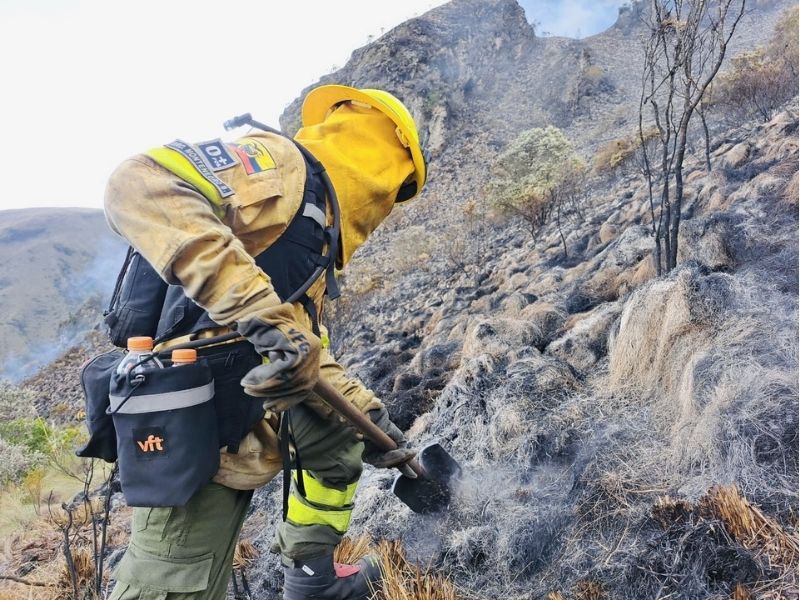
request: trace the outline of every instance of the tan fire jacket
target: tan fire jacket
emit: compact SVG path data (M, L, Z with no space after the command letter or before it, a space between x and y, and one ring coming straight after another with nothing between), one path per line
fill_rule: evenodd
M273 291L268 277L256 264L253 258L281 236L301 204L305 180L305 163L297 147L285 137L268 133L256 133L228 145L218 140L200 145L177 142L128 159L111 175L106 192L105 209L109 226L138 250L169 283L182 285L187 295L208 311L214 320L224 325L256 313ZM268 412L263 421L242 442L237 455L222 452L220 469L214 480L235 489L253 489L265 484L282 469L277 440L277 415ZM383 406L373 393L355 378L351 378L325 348L320 355L320 375L336 387L347 398L363 411ZM315 302L318 314L323 314L324 276L309 289L308 296ZM322 400L312 394L305 402L326 418L337 418ZM310 317L299 303L293 306L296 320L309 332L312 327Z

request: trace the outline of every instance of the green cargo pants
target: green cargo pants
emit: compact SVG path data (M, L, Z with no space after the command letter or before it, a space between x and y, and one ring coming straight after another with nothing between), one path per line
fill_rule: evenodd
M109 600L223 600L230 580L234 550L253 492L235 490L213 483L203 488L182 508L134 508L130 545L113 575L118 582ZM299 491L298 473L294 474L287 518L278 529L274 548L287 557L295 560L320 556L332 551L347 529L357 480L361 476L363 443L356 439L352 429L324 419L301 405L292 409L293 437L301 458L304 495Z

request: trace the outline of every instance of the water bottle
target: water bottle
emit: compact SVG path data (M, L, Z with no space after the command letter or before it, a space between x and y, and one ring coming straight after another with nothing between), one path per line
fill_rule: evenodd
M177 349L172 352L171 358L173 367L196 363L197 359L197 351L194 349Z
M144 368L151 368L156 367L163 368L163 365L153 353L153 338L146 336L128 338L127 346L128 352L118 366L116 372L120 375L126 375L132 368L134 373L142 372Z

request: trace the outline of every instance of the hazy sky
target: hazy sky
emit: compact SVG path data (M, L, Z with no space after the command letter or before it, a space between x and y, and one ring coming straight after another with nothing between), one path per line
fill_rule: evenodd
M548 32L553 35L578 38L590 36L606 29L616 21L619 7L626 2L622 0L517 0L525 9L528 20L534 23L538 22L537 33L543 33Z
M410 17L445 2L428 0L406 0L400 2L301 0L268 2L259 0L0 0L0 63L2 82L0 97L0 176L3 182L0 209L40 206L101 206L106 177L123 158L179 137L192 142L226 136L221 123L237 113L252 112L255 117L275 125L283 108L305 87L333 68L344 64L353 49ZM529 20L541 22L540 30L560 35L591 35L612 23L621 2L608 0L522 0Z

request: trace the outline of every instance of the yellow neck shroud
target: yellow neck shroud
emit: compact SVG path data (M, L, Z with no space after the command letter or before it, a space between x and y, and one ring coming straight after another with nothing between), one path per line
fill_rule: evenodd
M341 210L342 220L340 266L347 264L355 251L390 213L401 185L415 170L409 150L400 143L394 123L380 111L354 103L348 103L340 106L320 124L300 129L294 138L306 147L326 168L337 194Z

